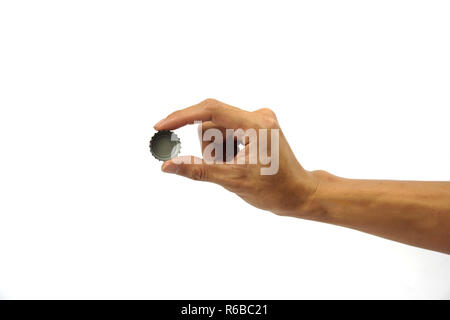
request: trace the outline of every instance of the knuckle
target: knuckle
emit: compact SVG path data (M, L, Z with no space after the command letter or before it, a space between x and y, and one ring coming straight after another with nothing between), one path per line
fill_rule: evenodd
M215 110L216 110L217 106L216 104L210 103L205 103L204 105L204 109L209 112L211 113L212 112Z
M204 99L203 103L208 103L206 104L211 103L217 102L217 100L212 98L208 98Z
M274 111L271 109L267 108L264 108L257 110L261 113L265 114L269 116L275 117L276 116Z
M276 118L268 116L265 116L261 119L262 125L264 128L273 129L278 128L278 123Z
M197 167L193 167L191 173L191 177L193 180L202 181L206 180L207 178L207 169L202 166L195 166Z
M202 103L206 109L216 108L219 103L216 99L210 98L208 98L203 101L202 102Z
M256 112L259 116L259 122L262 128L278 128L279 126L276 116L274 111L268 108L263 108L256 111Z

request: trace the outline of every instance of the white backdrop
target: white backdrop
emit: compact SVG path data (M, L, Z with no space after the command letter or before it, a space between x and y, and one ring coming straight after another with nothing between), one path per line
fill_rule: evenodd
M250 110L265 107L275 109L284 132L301 163L307 170L322 169L343 177L430 180L450 180L450 3L446 1L87 1L1 1L0 11L0 298L393 298L450 298L450 256L415 248L343 228L291 218L284 218L250 207L238 197L213 184L196 182L160 172L160 163L151 157L147 142L154 133L153 124L171 112L210 97ZM176 130L182 141L182 154L200 153L194 126Z

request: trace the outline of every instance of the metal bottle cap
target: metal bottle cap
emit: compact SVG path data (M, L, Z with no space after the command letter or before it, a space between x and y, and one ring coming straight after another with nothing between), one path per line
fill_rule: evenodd
M151 139L149 146L152 154L155 158L161 161L166 161L171 159L175 157L180 153L181 145L180 140L176 134L171 131L167 130L158 131Z

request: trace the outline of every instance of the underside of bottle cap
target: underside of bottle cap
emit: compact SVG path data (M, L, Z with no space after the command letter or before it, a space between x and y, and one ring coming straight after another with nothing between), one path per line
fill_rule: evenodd
M152 154L155 158L161 161L166 161L171 159L175 157L180 153L181 145L180 140L176 134L171 131L167 130L162 130L164 131L159 131L151 138L149 146Z

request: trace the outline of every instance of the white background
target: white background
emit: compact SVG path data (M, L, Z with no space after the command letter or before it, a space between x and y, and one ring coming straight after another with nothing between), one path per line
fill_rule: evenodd
M1 1L0 11L0 298L450 298L450 257L338 227L291 218L283 218L255 209L217 185L192 181L160 172L160 163L149 155L148 140L154 133L153 124L171 112L210 97L250 110L265 107L275 109L284 132L301 163L309 170L322 169L343 177L425 180L450 180L450 3L446 1L77 1ZM199 153L195 127L176 130L183 142L182 154Z

